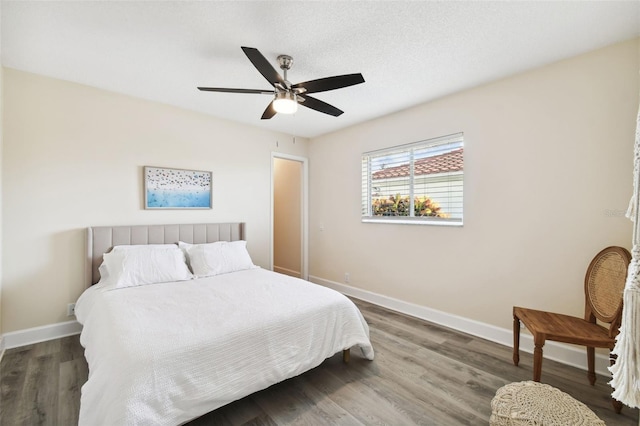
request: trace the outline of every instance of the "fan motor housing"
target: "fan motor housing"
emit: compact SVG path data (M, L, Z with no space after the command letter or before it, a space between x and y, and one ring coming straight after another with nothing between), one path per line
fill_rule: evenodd
M284 70L290 70L293 65L293 59L291 56L287 55L279 55L277 58L278 63L280 68Z

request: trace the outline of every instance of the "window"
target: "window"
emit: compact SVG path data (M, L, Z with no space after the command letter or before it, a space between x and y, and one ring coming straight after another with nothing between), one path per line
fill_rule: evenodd
M362 222L409 223L455 225L463 225L463 158L464 142L462 133L364 153L362 157Z

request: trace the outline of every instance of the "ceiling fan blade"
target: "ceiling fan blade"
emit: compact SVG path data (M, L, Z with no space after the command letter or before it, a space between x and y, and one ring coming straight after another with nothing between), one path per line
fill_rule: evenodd
M268 61L256 48L246 47L241 47L244 52L249 59L255 67L267 80L271 85L275 86L276 83L284 84L284 80Z
M350 74L330 77L313 80L292 85L292 89L301 88L305 89L304 93L314 93L338 89L362 83L365 81L361 73L354 74Z
M273 106L273 100L267 107L264 112L261 118L262 120L271 119L276 113L276 112Z
M229 88L202 87L197 87L198 90L205 91L219 92L230 93L236 93L259 94L269 94L274 95L274 90L247 89Z
M343 111L329 104L315 98L308 96L297 96L300 98L304 99L304 101L298 104L309 108L329 115L336 116L343 114Z

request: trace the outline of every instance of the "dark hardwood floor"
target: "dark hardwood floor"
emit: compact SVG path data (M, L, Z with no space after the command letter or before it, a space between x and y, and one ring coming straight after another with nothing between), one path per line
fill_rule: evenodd
M409 425L414 424L437 425L487 425L491 413L490 402L498 388L507 383L532 379L532 355L521 352L520 367L513 366L511 348L503 346L397 313L360 301L356 301L369 324L376 357L374 361L367 361L361 357L358 349L352 349L350 364L343 364L341 354L337 354L313 370L228 405L190 422L190 426L209 425L311 425L330 424L353 425ZM87 367L77 335L65 338L8 350L0 365L0 425L73 425L77 423L81 387L87 377ZM638 425L638 410L625 407L619 416L611 408L609 379L599 376L595 386L589 386L585 371L544 359L542 381L558 388L586 404L609 425Z

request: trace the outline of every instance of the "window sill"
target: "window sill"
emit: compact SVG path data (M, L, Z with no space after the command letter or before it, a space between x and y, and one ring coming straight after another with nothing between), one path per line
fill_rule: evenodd
M463 221L435 220L413 219L405 218L401 219L383 218L373 218L363 217L361 220L362 223L377 223L388 224L419 225L440 226L459 227L463 227Z

